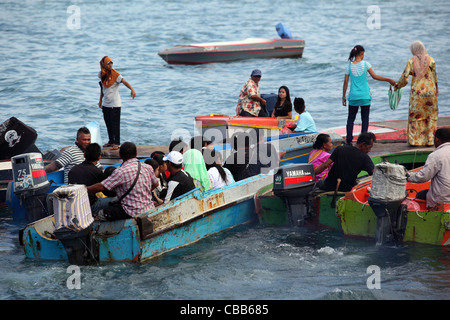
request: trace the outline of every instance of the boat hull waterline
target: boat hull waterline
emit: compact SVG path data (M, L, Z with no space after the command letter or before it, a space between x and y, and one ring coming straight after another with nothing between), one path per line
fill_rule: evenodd
M158 55L169 64L198 64L224 62L254 58L298 58L302 56L306 41L298 39L268 39L250 38L242 41L228 42L218 42L198 44L182 45L178 45L159 52Z

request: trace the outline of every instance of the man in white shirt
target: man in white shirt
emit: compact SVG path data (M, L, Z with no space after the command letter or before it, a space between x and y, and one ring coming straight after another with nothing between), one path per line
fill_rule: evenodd
M423 168L419 171L411 173L407 180L410 182L419 183L423 183L431 180L430 189L419 192L416 197L419 199L426 199L427 203L427 207L433 207L438 203L450 203L450 128L441 128L435 131L434 143L436 148L436 150L429 155Z

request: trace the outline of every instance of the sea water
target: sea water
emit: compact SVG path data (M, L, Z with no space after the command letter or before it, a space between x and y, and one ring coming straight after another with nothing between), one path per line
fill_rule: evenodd
M119 88L123 103L121 122L121 140L144 144L168 144L173 137L194 135L194 116L216 114L234 115L238 92L254 68L262 70L261 93L276 93L281 84L289 87L292 98L302 96L319 129L345 125L347 113L341 102L344 75L350 50L358 43L366 48L365 60L369 61L377 74L398 80L411 54L408 44L420 39L436 62L439 87L439 115L449 116L450 48L450 11L447 0L425 4L421 1L374 1L369 4L363 1L290 1L276 2L265 0L256 2L228 1L30 1L1 1L0 6L0 121L15 116L38 132L37 146L43 151L57 149L74 143L76 129L93 121L99 122L103 141L107 138L101 111L98 107L99 94L98 75L100 59L107 54L113 59L115 67L136 90L136 97L133 101L126 86ZM372 241L345 239L340 233L327 230L308 230L267 227L255 224L216 234L142 264L115 263L81 267L79 287L71 285L67 262L31 261L26 259L18 240L18 231L24 225L13 221L8 213L0 215L0 300L41 299L227 299L249 300L260 299L278 300L391 299L450 299L449 252L447 248L417 244L404 244L394 247L376 248ZM281 22L290 29L294 37L304 39L306 43L303 59L248 60L195 66L169 65L158 56L157 52L173 45L199 42L240 40L251 37L278 38L274 25ZM387 83L368 78L373 98L370 116L371 121L406 118L408 111L409 85L396 112L389 108Z

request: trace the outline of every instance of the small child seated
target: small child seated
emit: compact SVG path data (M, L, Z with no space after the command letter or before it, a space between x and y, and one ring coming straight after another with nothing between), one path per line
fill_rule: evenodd
M310 114L310 113L305 110L305 102L303 98L295 98L294 101L294 108L297 113L299 113L299 117L296 128L295 127L294 132L314 133L317 132L316 127L314 120Z

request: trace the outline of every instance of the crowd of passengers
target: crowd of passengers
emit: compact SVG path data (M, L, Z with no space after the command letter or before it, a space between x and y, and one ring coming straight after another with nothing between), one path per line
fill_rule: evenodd
M100 164L101 148L98 143L91 143L89 129L83 127L78 130L75 145L66 149L57 160L45 167L48 173L64 167L64 182L70 184L82 184L86 186L93 215L95 219L102 221L109 221L133 217L170 201L197 188L203 191L219 188L255 175L268 172L272 169L279 166L280 155L271 144L264 143L264 137L258 133L254 136L243 133L236 134L230 141L232 151L229 157L224 161L221 152L215 150L212 142L200 136L192 138L189 145L180 140L171 141L168 154L158 151L153 152L150 158L140 162L137 158L137 149L135 144L131 142L124 142L118 150L123 163L119 166L109 166L104 171Z

